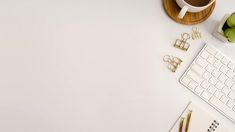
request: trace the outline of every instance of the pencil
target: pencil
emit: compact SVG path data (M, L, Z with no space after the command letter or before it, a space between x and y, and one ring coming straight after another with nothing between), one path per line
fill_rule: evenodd
M182 132L184 119L182 116L180 119L179 132Z
M188 112L186 121L185 132L188 132L189 125L192 113L192 110L188 110L190 111Z

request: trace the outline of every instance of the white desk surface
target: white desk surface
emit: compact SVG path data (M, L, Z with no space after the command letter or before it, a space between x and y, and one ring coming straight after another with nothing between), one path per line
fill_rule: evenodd
M167 132L190 100L194 101L203 106L220 119L231 129L235 130L235 125L196 96L178 82L179 78L203 45L203 41L213 44L235 60L235 45L225 45L213 37L211 33L217 23L225 13L230 13L234 11L235 0L217 0L216 8L208 20L198 25L203 35L203 39L191 42L191 46L188 52L184 52L172 46L175 40L184 32L191 32L192 27L176 23L167 16L163 8L161 0L20 0L9 0L0 2L0 96L0 132L7 132ZM169 71L161 58L166 54L171 54L182 58L184 62L175 74Z

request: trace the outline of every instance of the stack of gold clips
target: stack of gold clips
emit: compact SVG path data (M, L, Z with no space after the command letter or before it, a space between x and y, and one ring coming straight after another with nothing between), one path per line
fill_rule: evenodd
M181 35L181 39L176 39L175 44L174 42L174 47L175 47L184 51L187 51L189 49L190 45L191 44L187 41L191 38L190 35L191 34L186 33L182 33ZM168 69L169 69L173 72L175 72L178 67L182 61L180 58L168 55L165 55L163 59L164 62L168 63ZM193 27L192 29L193 33L192 34L192 38L193 40L198 39L200 39L202 36L200 32L199 33L199 28L197 27Z

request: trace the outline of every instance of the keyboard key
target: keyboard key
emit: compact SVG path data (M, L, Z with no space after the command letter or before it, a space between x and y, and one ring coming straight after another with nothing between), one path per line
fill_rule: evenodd
M220 99L222 103L223 102L225 105L229 99L227 96L223 95Z
M230 99L227 103L227 106L231 108L233 108L235 104L235 102L234 101Z
M223 87L222 92L227 96L231 90L227 87L225 87L227 86Z
M220 71L226 74L228 70L227 66L223 65L220 69Z
M234 100L235 98L235 92L233 91L231 91L228 95L228 97Z
M201 86L206 89L210 86L210 82L209 84L206 80L202 82L201 85Z
M215 86L216 88L221 90L225 85L219 81L218 81L216 85Z
M226 75L222 74L221 74L218 79L223 83L227 80L228 77Z
M201 83L203 80L203 78L199 75L194 72L195 71L189 70L191 71L188 71L187 75L192 79L198 83Z
M231 87L233 84L232 80L228 78L225 82L226 86Z
M228 65L228 66L232 71L235 67L235 65L230 61Z
M195 64L192 66L192 70L194 70L194 72L200 76L201 75L204 73L204 69L202 69L199 65Z
M216 90L217 89L212 86L208 86L210 87L206 90L212 94L214 94Z
M201 95L205 100L209 100L212 96L212 94L210 92L206 91L204 91Z
M234 75L235 75L233 71L229 70L228 70L226 74L228 78L229 77L231 79L232 79Z
M235 83L234 83L231 88L234 92L235 90Z
M214 96L219 99L225 94L217 90L214 95Z
M216 49L212 48L209 46L208 46L204 49L207 49L205 50L209 52L207 53L210 53L212 55L216 55L217 52Z
M199 96L204 90L204 89L200 87L196 87L195 90L195 91Z
M207 59L210 55L207 51L203 51L202 53L201 51L201 57L205 59Z
M186 76L184 76L181 80L182 83L187 86L191 80L191 79Z
M195 81L190 81L189 85L188 83L189 89L190 87L193 91L198 85Z
M207 79L211 78L211 76L209 72L205 72L203 75L203 78L209 80Z
M212 76L209 80L209 82L213 85L214 85L219 81L213 77Z
M219 61L220 60L224 57L223 56L221 53L217 52L215 56L215 59L216 57Z
M211 73L214 69L214 67L210 64L206 66L206 70Z
M216 60L214 57L215 56L209 56L207 60L210 64L214 64Z
M217 67L215 68L220 69L223 64L218 60L216 60L215 64L214 62L214 67Z
M208 64L209 63L205 60L201 58L198 58L196 61L196 63L202 67L203 68L205 68Z
M234 75L232 80L235 81L235 77Z
M228 65L229 61L226 57L223 57L221 61L224 65Z
M232 110L235 112L235 105Z
M219 70L215 69L212 71L212 75L216 78L218 78L220 76L221 72Z

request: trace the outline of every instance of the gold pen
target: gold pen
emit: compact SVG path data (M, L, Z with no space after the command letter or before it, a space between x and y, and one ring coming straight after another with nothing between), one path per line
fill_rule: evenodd
M188 131L189 126L192 113L192 109L191 111L190 109L187 115L186 121L185 132L189 132Z
M182 116L180 119L179 130L179 132L182 132L183 128L183 126L184 118Z

